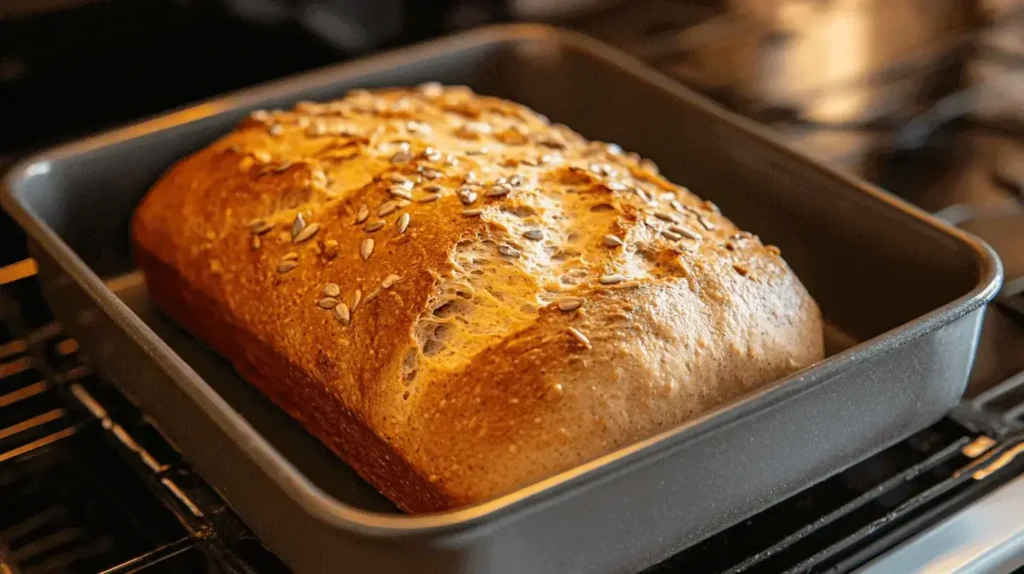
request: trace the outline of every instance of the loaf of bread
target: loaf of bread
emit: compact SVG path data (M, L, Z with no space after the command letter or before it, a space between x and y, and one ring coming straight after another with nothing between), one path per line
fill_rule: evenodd
M520 105L459 88L428 84L410 89L358 90L333 103L300 103L290 111L258 111L210 146L179 162L153 187L135 213L131 236L152 300L170 317L232 362L239 372L404 510L412 512L436 511L481 502L586 462L679 424L823 358L822 323L817 306L775 248L736 228L713 204L662 178L654 164L613 144L590 141Z

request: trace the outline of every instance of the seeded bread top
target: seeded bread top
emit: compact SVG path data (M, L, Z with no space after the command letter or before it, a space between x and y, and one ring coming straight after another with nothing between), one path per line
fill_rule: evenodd
M647 437L822 357L821 326L817 307L775 249L729 222L714 205L661 177L653 163L610 143L592 142L522 106L455 87L427 84L415 89L356 91L333 103L300 103L291 111L255 111L239 128L172 169L146 198L133 223L136 246L178 272L188 285L217 303L208 312L255 338L304 380L289 384L321 387L384 442L436 491L430 501L395 500L409 510L433 509L483 500ZM330 446L339 439L315 404L284 406ZM369 462L349 461L366 476Z

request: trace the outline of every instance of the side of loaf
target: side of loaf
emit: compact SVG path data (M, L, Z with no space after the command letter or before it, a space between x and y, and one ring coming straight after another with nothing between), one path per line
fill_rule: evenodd
M610 143L592 142L516 103L475 94L467 88L426 84L417 88L354 92L330 103L301 102L291 111L256 111L235 130L172 167L144 198L132 221L133 246L152 299L167 315L232 362L238 371L401 508L411 512L437 511L485 501L666 430L824 357L820 310L775 248L733 225L710 203L661 177L653 163Z

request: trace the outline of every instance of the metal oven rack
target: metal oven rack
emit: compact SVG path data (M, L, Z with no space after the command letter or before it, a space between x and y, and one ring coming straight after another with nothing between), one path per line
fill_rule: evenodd
M29 276L0 286L0 465L0 573L73 572L93 573L162 572L274 573L288 571L275 557L265 550L211 488L204 483L135 408L82 362L76 341L66 337L41 300L33 277Z
M287 571L147 421L117 390L106 384L80 357L76 341L65 336L41 299L30 259L5 268L7 281L0 288L0 574L52 572L113 573L150 572L278 573ZM649 572L712 572L849 571L1024 471L1024 395L1024 373L961 405L946 419L899 444L651 568Z

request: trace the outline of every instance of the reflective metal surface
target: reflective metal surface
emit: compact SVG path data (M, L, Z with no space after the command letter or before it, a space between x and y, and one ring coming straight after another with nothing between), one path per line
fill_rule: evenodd
M942 574L961 573L993 574L1010 573L1024 563L1024 477L1021 476L879 558L857 571L861 574L891 574L915 572L926 574Z

